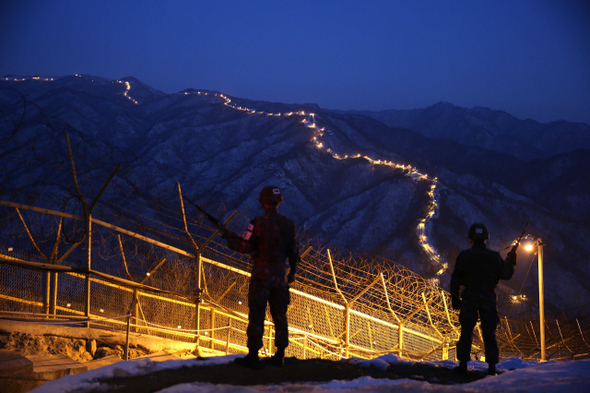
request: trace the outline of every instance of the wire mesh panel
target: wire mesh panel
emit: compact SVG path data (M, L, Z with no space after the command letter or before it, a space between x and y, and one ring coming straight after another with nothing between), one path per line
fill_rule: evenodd
M83 275L75 273L57 274L57 295L56 302L57 314L66 315L85 315L86 301L86 295L85 291L86 283L86 279ZM106 309L110 312L110 306Z
M102 318L115 318L123 316L129 313L130 305L134 294L127 288L109 283L98 279L91 278L90 295L90 315ZM123 325L123 321L111 322L115 324Z
M368 353L377 353L396 352L399 343L398 338L399 327L392 323L365 315L359 313L351 312L351 345L367 350Z
M39 271L34 271L13 266L0 264L0 296L3 304L2 309L8 311L20 311L25 312L40 313L44 312L47 294L46 288L47 288L48 273Z
M195 313L196 305L185 300L182 300L159 294L155 294L143 291L137 291L137 297L133 300L133 293L130 299L131 303L132 312L135 317L135 331L145 334L182 341L191 342L195 342L195 337L197 330L195 319Z

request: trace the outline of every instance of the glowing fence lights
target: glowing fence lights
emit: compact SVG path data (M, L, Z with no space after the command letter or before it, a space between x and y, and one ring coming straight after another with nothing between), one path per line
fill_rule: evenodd
M427 174L419 172L418 170L410 165L396 164L390 160L378 159L373 159L368 156L362 156L360 153L352 156L346 155L340 155L329 148L325 150L334 158L340 160L351 158L363 158L374 165L384 165L405 171L414 181L431 181L431 186L428 194L431 203L428 211L425 217L419 224L417 228L419 235L421 245L426 253L433 262L440 264L441 258L431 245L427 243L427 238L425 234L425 223L435 217L438 204L436 198L436 190L437 178L431 178ZM307 127L315 131L311 141L318 149L325 149L324 143L318 139L323 136L326 131L325 127L319 127L317 121L315 113L307 113L303 110L298 112L277 113L258 111L248 108L234 105L230 105L231 100L223 95L217 95L225 100L224 105L228 106L234 109L247 112L251 114L263 114L269 116L292 116L295 114L306 117L301 122ZM448 268L448 264L443 263L437 275L443 274ZM438 284L438 279L433 279L437 286Z
M436 189L437 178L431 178L427 174L419 172L416 168L409 165L395 163L390 160L380 159L382 158L374 159L368 156L362 156L359 152L355 155L339 155L330 148L325 149L335 159L342 160L350 158L357 159L362 157L373 165L383 165L404 171L406 175L411 177L415 181L427 181L431 182L430 192L427 193L430 199L430 205L425 217L421 220L416 229L418 234L419 242L425 252L433 262L440 264L440 257L431 245L427 243L426 228L426 223L435 217L438 204L436 198ZM319 127L316 119L317 115L311 112L307 113L303 110L296 112L278 113L259 111L232 103L231 99L221 93L210 93L198 91L194 92L182 92L184 96L193 94L201 96L207 96L211 95L222 99L224 105L236 110L242 111L247 113L277 117L298 115L304 117L302 123L307 127L315 131L311 141L318 149L324 149L326 145L318 139L327 131L325 127ZM131 97L130 94L132 87L129 81L116 81L125 85L124 96L135 104L139 104L139 102ZM442 274L449 266L444 262L437 275ZM41 80L41 77L33 77L34 80ZM438 283L438 279L432 279L432 282ZM16 81L24 81L24 79L13 79ZM44 81L53 80L53 78L48 78ZM77 77L83 77L82 75L76 74Z
M27 79L23 77L24 78L16 78L4 77L3 80L8 81L19 82L26 81ZM54 78L50 78L50 77L43 78L38 76L31 77L32 80L41 81L54 81Z
M426 223L435 217L438 205L436 194L437 189L436 185L438 180L436 177L432 178L426 174L420 172L415 168L410 165L400 164L396 164L390 160L378 159L374 159L368 156L363 156L359 153L355 155L340 155L329 148L325 149L333 158L340 160L351 158L363 158L374 165L385 165L393 168L402 170L415 181L427 181L431 182L430 189L427 194L430 200L430 205L425 217L419 223L417 229L420 244L432 262L442 265L435 275L440 276L448 269L448 263L441 263L441 257L427 241L426 230ZM236 110L244 111L250 114L257 114L269 116L292 116L296 114L304 117L302 124L306 127L315 131L310 141L319 149L324 149L324 143L318 139L324 136L326 131L326 127L319 127L317 121L315 113L307 113L303 110L298 112L277 113L258 111L249 108L236 105L231 105L231 100L222 94L215 95L223 99L225 105ZM430 280L433 285L438 285L439 281L436 277Z

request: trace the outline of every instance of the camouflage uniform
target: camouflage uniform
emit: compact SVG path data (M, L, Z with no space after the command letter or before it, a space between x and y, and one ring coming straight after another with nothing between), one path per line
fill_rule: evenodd
M499 279L509 280L514 272L514 266L516 262L516 256L515 252L510 252L504 262L498 252L487 249L484 241L475 241L471 249L462 251L457 258L451 278L451 294L454 308L460 308L461 335L457 345L457 357L459 361L466 362L470 360L473 330L478 320L478 314L481 321L482 336L484 341L486 362L492 366L499 362L499 352L495 334L499 319L496 306L496 297L495 288ZM461 285L465 286L463 292L459 295Z
M230 248L241 253L250 253L254 263L248 292L249 322L247 330L248 349L258 351L262 346L266 305L268 301L276 331L275 344L277 348L286 348L289 343L288 335L287 308L290 301L288 278L287 273L293 280L299 257L298 250L297 229L293 221L278 213L275 207L266 209L265 214L252 220L244 236L227 239Z

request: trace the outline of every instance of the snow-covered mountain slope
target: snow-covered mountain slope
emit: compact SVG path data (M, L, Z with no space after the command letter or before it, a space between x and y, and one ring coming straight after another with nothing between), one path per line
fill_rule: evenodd
M590 198L588 150L571 151L531 161L517 159L514 155L474 146L468 141L433 138L409 129L391 127L375 118L356 113L323 110L315 105L293 105L252 101L225 96L217 92L190 90L169 95L156 91L129 77L117 82L88 76L70 76L47 81L34 79L0 81L0 102L3 118L0 149L0 199L31 201L44 196L61 205L74 194L63 132L71 133L81 179L89 194L95 194L118 161L123 164L114 181L118 186L168 205L176 201L175 186L179 181L185 194L214 206L219 205L258 215L258 192L263 185L274 184L284 189L285 199L280 211L296 220L301 232L323 242L359 253L380 254L446 286L456 253L469 245L465 235L471 222L482 221L490 227L492 249L506 249L529 221L530 231L544 239L546 300L550 310L572 310L590 302L589 258L590 252ZM532 256L520 251L516 276L505 285L503 294L524 292L534 304L536 289L536 268L527 274ZM104 198L116 201L116 196L105 194Z

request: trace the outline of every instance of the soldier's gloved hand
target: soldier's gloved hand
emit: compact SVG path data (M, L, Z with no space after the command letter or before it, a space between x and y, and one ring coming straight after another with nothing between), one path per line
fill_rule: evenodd
M460 310L462 305L462 302L460 298L452 298L452 308L455 310Z
M516 265L517 258L517 254L516 251L509 251L507 255L507 259L512 265Z
M295 281L295 273L293 272L289 272L287 279L288 283L290 284Z
M230 231L226 231L222 233L222 237L227 243L229 249L235 250L238 246L241 238L235 233Z

